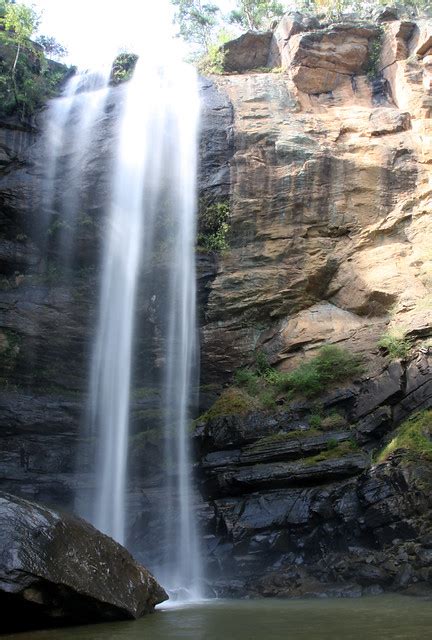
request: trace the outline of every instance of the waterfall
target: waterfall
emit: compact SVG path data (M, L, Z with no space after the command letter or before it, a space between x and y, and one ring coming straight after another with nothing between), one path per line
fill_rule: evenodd
M163 545L163 562L158 566L151 567L169 589L187 592L191 598L199 595L199 555L192 513L191 468L188 443L189 406L195 355L195 272L194 259L197 133L199 104L195 72L187 65L170 60L164 64L153 61L151 56L140 56L132 79L127 85L119 126L113 177L113 190L108 219L103 261L99 316L90 379L90 429L96 440L96 491L92 521L97 527L123 544L127 544L127 518L126 487L128 479L129 417L130 410L134 338L139 329L136 325L137 290L140 277L144 279L141 289L148 293L155 277L159 278L160 293L153 296L164 312L160 330L162 381L161 406L164 414L165 436L166 501L160 505L164 527L159 536L159 545ZM165 253L166 266L156 274L154 256Z
M183 62L167 31L167 39L160 34L162 26L171 22L163 19L154 34L140 35L147 48L140 55L131 80L116 89L109 87L110 70L79 74L70 80L61 97L52 101L47 113L46 139L48 163L45 169L44 211L50 256L54 253L51 231L55 230L54 254L67 268L65 281L72 283L72 272L79 262L74 251L79 249L79 217L94 224L94 210L98 210L96 230L103 229L102 256L100 260L100 289L96 293L98 309L94 323L88 386L88 400L78 458L81 472L75 510L104 532L133 550L130 540L130 525L135 513L128 501L132 479L129 467L132 433L130 418L134 386L144 378L135 372L138 365L145 370L145 381L157 390L159 421L151 430L160 429L160 465L158 514L153 524L155 535L142 558L168 590L190 600L200 598L200 554L193 512L192 468L189 449L192 391L198 384L194 262L198 128L200 107L196 72ZM138 347L150 324L155 329L142 363ZM143 455L140 465L150 464Z

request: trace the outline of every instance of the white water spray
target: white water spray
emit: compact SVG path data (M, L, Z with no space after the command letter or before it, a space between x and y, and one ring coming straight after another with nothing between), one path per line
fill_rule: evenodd
M162 338L165 354L163 404L166 432L166 502L160 507L166 515L164 531L160 532L159 544L164 546L163 565L153 568L167 587L195 597L199 595L200 566L197 539L192 512L191 468L188 444L189 407L193 364L196 351L194 242L199 102L195 72L186 65L169 60L165 65L153 61L151 56L143 56L138 62L134 75L127 88L119 130L119 140L114 171L114 188L109 216L102 276L101 303L90 385L92 433L97 437L97 490L93 520L96 526L123 544L127 542L127 512L126 497L130 394L136 307L137 286L141 268L150 280L154 277L153 258L163 248L168 264L161 282L161 298L166 299Z
M104 195L110 202L95 203L101 211L105 208L103 250L98 318L93 347L85 437L81 456L89 458L88 435L94 443L93 495L83 488L77 496L77 509L97 527L123 544L128 544L128 452L130 445L129 419L136 345L142 337L137 318L137 304L150 297L158 312L158 362L145 363L149 371L156 371L152 386L160 385L160 409L164 416L164 474L155 545L149 549L147 564L165 586L183 599L200 598L200 557L193 515L193 498L188 430L191 393L196 373L195 280L194 256L199 99L195 70L179 61L182 56L172 42L169 10L167 3L158 7L157 27L149 20L149 31L143 35L140 21L140 41L145 43L131 81L116 90L109 89L109 69L97 74L81 74L70 81L61 98L53 101L48 116L47 136L49 164L46 170L45 208L49 224L61 231L57 254L73 255L74 229L82 211L83 197L90 201L98 144L113 135L114 154L109 185Z

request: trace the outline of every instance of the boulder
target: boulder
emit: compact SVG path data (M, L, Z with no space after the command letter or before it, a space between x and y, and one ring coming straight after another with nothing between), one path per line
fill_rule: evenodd
M232 72L239 72L266 67L269 58L270 46L272 38L272 32L257 33L250 31L237 38L224 44L221 48L225 55L224 62L224 70Z
M73 624L82 624L106 620L135 619L153 610L156 605L166 600L168 596L148 571L137 563L123 547L82 520L71 515L63 514L5 493L0 493L0 601L2 608L2 629L17 631L22 629Z
M379 35L376 27L358 26L341 24L325 30L316 31L295 35L290 38L283 61L284 66L289 67L292 79L299 90L308 94L318 94L331 92L335 89L345 80L346 76L352 76L365 73L369 57L370 42Z
M415 23L408 21L396 21L386 26L385 34L383 39L378 67L380 71L397 61L405 59L409 56L409 52L408 43L413 34L415 27Z
M291 37L299 33L306 31L310 29L319 28L319 21L314 17L307 18L298 12L289 12L283 16L274 33L271 44L268 65L274 67L285 66L286 60L288 42Z

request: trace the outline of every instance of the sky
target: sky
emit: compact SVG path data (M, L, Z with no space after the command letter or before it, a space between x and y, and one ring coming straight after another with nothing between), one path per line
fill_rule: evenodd
M108 57L114 58L120 48L139 53L143 38L154 39L155 55L157 55L158 33L163 23L172 29L169 17L172 7L169 0L20 0L26 4L31 5L42 15L39 33L53 36L68 49L69 54L64 62L82 67L91 66L106 62ZM234 0L213 0L225 14L233 8Z

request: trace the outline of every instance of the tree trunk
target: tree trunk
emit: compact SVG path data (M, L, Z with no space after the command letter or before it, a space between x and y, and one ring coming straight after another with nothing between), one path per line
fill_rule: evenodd
M18 105L18 94L16 82L16 69L20 53L21 47L21 43L18 43L17 50L13 66L11 72L11 76L13 88L13 91L16 104Z

